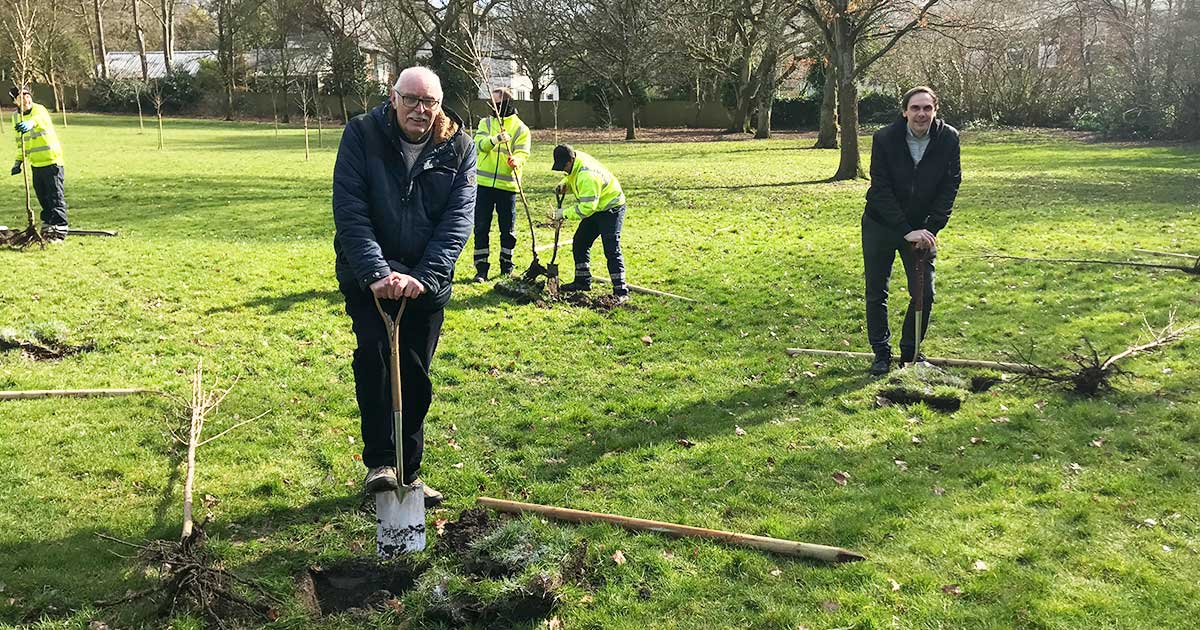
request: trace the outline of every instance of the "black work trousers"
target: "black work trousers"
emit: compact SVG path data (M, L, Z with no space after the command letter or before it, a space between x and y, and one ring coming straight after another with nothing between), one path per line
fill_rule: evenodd
M868 340L876 356L891 356L891 333L888 321L889 282L896 253L899 252L906 275L909 303L902 329L900 344L901 356L907 359L911 357L915 349L915 297L917 282L917 255L911 244L904 239L904 235L872 219L864 214L862 218L862 241L865 283L866 315ZM929 326L931 309L934 301L934 264L936 252L923 252L924 263L920 272L924 274L922 340Z
M344 283L340 285L357 342L352 362L357 400L360 412L363 445L362 462L369 468L396 464L393 436L392 405L389 370L390 348L387 329L375 306L373 295L369 289L363 290L352 284ZM402 404L403 483L410 483L419 473L423 455L423 424L432 399L432 386L429 371L444 319L444 309L422 310L414 307L411 300L400 321L400 377ZM400 305L399 301L383 300L385 311L394 317Z
M41 209L40 219L43 224L50 226L68 226L67 211L64 189L64 166L52 164L47 166L39 167L32 167L32 183Z
M474 263L478 275L486 277L490 265L488 261L490 254L490 231L493 213L498 217L501 249L499 257L501 274L510 274L513 270L513 251L517 242L515 230L516 208L516 193L486 186L478 186L475 209L474 252Z
M584 218L580 223L573 237L572 248L575 264L575 282L590 287L592 282L590 267L590 249L597 237L601 238L608 271L612 281L614 295L625 295L629 293L625 278L625 267L620 243L620 239L626 207L623 205L607 211L601 211Z

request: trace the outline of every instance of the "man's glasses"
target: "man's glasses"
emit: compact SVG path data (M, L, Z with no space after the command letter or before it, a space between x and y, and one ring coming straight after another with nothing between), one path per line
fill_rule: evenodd
M397 92L401 102L406 107L411 108L415 108L419 103L423 105L428 109L432 109L436 107L440 104L440 100L432 98L423 98L411 95L403 94Z

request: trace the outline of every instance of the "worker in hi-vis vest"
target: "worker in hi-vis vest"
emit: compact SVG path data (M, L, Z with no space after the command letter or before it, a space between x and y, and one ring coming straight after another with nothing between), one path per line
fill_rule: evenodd
M510 92L502 87L492 92L493 114L481 120L474 136L478 158L476 173L477 185L474 225L474 262L476 270L475 282L484 282L488 277L490 249L490 231L493 213L498 217L500 235L500 275L510 275L513 270L513 252L517 242L515 229L516 207L520 170L530 154L530 130L519 118Z
M13 126L16 133L16 159L11 171L14 176L20 174L24 163L28 161L31 167L32 183L41 208L40 218L45 227L46 237L50 240L63 240L68 231L67 208L64 192L63 152L49 114L45 107L34 102L28 87L13 87L9 93L16 107L13 117Z

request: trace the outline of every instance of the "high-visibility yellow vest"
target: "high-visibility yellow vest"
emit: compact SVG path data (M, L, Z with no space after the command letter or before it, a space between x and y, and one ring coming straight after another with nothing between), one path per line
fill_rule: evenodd
M608 170L593 157L581 151L576 150L572 171L559 183L576 197L576 204L564 208L564 217L581 219L601 211L607 211L627 203L619 182Z
M518 190L514 169L509 166L507 159L510 150L519 171L530 155L531 142L529 128L515 115L516 114L498 119L493 116L481 119L474 138L477 149L477 178L478 185L514 192ZM509 135L508 144L493 142L502 129Z
M22 161L27 154L31 167L41 167L63 164L63 152L56 135L50 115L43 105L34 103L28 113L24 114L19 111L13 114L12 121L14 126L19 121L29 121L33 123L33 128L25 134L14 132L16 139L16 161ZM24 139L24 147L21 146Z

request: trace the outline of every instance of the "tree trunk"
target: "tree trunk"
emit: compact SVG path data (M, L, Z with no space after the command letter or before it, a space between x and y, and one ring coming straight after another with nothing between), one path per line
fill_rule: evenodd
M174 0L161 0L160 5L162 14L162 44L164 56L164 63L166 71L169 72L173 64L173 36L174 32L173 27Z
M856 68L855 43L851 36L851 29L848 19L840 16L835 18L834 31L834 54L836 58L834 65L837 69L838 97L838 117L840 124L841 147L839 167L832 179L836 181L854 179L864 177L859 150L858 133L858 96L855 73Z
M142 0L131 0L133 24L135 32L142 72L142 82L149 81L148 70L148 62L146 54L146 48L145 35L140 23L140 17L139 4Z
M826 60L822 103L820 111L819 132L814 148L823 149L838 149L837 91L838 93L837 73L831 58Z
M627 104L626 136L624 140L629 141L636 139L636 114L637 108L631 96Z
M540 129L543 127L542 122L541 100L544 92L544 87L534 81L531 91L531 96L533 100L533 129Z
M93 0L93 6L95 14L97 33L98 55L101 79L109 79L109 70L107 60L107 53L105 41L103 18L100 0Z
M282 117L282 122L286 124L290 123L289 90L290 81L289 74L289 68L286 54L287 48L287 38L285 33L280 40L280 58L282 77L282 81L283 101L284 105Z

